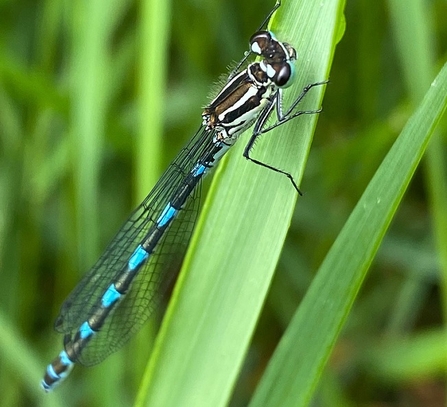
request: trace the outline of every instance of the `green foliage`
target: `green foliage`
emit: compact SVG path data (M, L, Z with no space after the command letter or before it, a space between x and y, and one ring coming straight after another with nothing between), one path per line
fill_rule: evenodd
M298 50L296 84L287 90L286 105L308 83L331 77L329 86L312 90L303 102L304 109L325 108L320 116L303 116L260 139L253 155L293 173L305 194L299 199L286 178L250 164L241 157L247 133L216 172L184 266L155 346L149 326L121 351L93 369L77 367L68 380L49 396L38 388L45 366L60 350L63 339L52 331L52 323L65 297L96 258L130 212L200 123L201 108L220 74L246 50L246 42L274 2L204 1L159 2L90 1L64 2L58 0L29 2L19 1L0 4L0 270L2 293L0 297L0 406L204 405L305 406L311 401L320 406L384 404L416 406L442 404L445 398L447 287L447 181L445 121L439 120L446 106L447 74L444 66L447 34L443 18L447 12L445 1L395 0L369 2L285 0L271 25L278 37L292 43ZM421 171L416 168L428 144ZM430 392L431 400L421 398Z

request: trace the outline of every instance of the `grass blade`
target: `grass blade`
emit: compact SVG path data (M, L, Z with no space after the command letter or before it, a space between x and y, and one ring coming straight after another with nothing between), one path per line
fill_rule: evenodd
M410 119L397 140L380 166L322 264L318 273L280 343L256 392L251 406L304 406L308 405L315 387L368 269L417 166L436 126L446 107L447 99L447 64L441 71L429 90L419 108Z
M227 404L240 369L271 280L289 225L296 198L296 194L286 178L247 162L241 157L247 135L235 147L228 160L222 163L210 192L181 276L157 342L142 392L147 394L146 406L176 406L180 405L215 406ZM312 1L285 2L275 18L273 29L279 38L285 38L297 48L299 54L296 85L288 91L289 97L285 103L298 95L304 85L327 78L327 74L335 41L338 2L328 1L318 4ZM300 174L297 179L301 178L316 121L316 116L305 116L281 127L262 139L254 153L257 158ZM319 108L323 88L311 90L303 105L303 109Z

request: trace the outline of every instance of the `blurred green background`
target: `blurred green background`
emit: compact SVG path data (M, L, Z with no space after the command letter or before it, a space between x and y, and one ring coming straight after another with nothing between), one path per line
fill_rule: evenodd
M133 208L146 195L162 171L200 124L201 108L207 103L210 90L229 64L239 59L247 47L247 40L273 5L273 1L187 0L173 2L83 1L78 2L5 0L0 3L0 270L2 293L0 297L0 406L58 405L77 406L132 405L150 349L150 328L99 366L90 369L78 368L53 396L43 397L38 385L47 363L58 353L63 339L52 331L52 324L64 299L94 261ZM269 296L231 402L232 407L246 405L269 358L321 262L377 168L446 57L447 35L447 2L414 0L404 9L397 0L382 1L348 1L346 5L346 31L337 48L323 107L301 188L305 193L299 202ZM374 262L315 395L314 406L446 406L446 354L433 355L445 333L446 292L443 288L431 209L430 167L424 164L416 174ZM412 60L405 59L404 47L419 49L417 39L428 40ZM442 158L446 153L445 120L436 146ZM406 32L406 19L421 22Z

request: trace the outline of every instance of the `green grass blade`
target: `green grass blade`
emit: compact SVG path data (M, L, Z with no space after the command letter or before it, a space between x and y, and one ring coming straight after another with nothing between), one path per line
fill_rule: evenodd
M104 13L100 19L96 17L101 7L106 7L102 1L93 1L86 3L78 3L74 4L73 33L73 55L71 65L71 79L74 84L72 88L72 139L76 204L78 216L77 223L79 239L86 243L79 248L79 258L83 261L91 261L96 257L98 249L98 212L91 208L97 208L100 201L98 195L100 162L98 158L103 148L103 144L105 116L105 108L107 100L108 74L106 41L108 33L107 19L109 15Z
M137 167L136 171L137 191L138 202L145 197L148 191L156 182L161 171L162 142L164 115L164 99L166 87L167 63L170 17L170 1L165 1L152 0L141 2L141 8L140 27L141 31L139 37L140 42L139 77L139 120L140 126L136 154Z
M2 333L0 336L0 355L3 366L8 368L10 375L20 378L20 380L24 385L26 395L34 400L35 406L60 407L64 405L62 399L57 395L49 399L37 384L40 380L42 376L41 361L37 359L30 343L26 342L5 314L0 308L0 321L2 328ZM0 405L6 405L1 402Z
M436 330L431 330L405 338L399 338L380 344L367 353L364 362L367 369L374 371L377 376L389 383L403 381L421 381L421 379L443 374L446 370L447 343L445 339L445 332L441 329Z
M308 406L314 389L363 280L386 231L428 143L433 132L446 107L447 101L447 64L435 80L418 109L410 119L379 168L332 247L279 345L256 392L251 406Z
M222 164L209 194L183 270L159 336L142 390L148 396L144 405L151 406L219 406L227 404L240 369L264 300L288 229L296 198L296 193L286 178L247 162L242 157L242 151L249 135L246 134ZM273 29L279 38L285 38L298 49L296 85L287 91L285 105L298 95L304 85L326 78L334 47L339 1L327 1L322 4L310 0L298 2L284 2L275 19ZM292 171L297 180L301 178L317 117L304 116L264 136L257 145L253 156L279 167ZM320 106L323 87L311 90L303 105L303 109L314 109Z
M435 61L436 33L432 24L431 15L432 11L426 7L424 1L420 0L409 3L404 0L388 0L398 49L406 86L413 101L419 101L423 94L423 89L430 79L434 70ZM432 222L438 253L439 262L441 269L441 279L442 297L444 312L444 319L447 320L447 214L445 210L447 199L447 167L445 149L441 137L438 135L433 138L426 155L426 186L431 207Z

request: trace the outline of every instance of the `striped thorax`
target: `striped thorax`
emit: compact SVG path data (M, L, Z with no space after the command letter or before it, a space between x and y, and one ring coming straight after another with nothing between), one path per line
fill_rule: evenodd
M251 51L264 58L259 62L250 63L248 67L230 79L221 91L205 109L202 115L203 124L208 129L217 131L216 139L231 145L244 130L252 125L268 102L278 89L289 86L293 80L293 63L296 58L296 50L288 44L278 41L270 31L257 31L250 40Z
M212 102L205 109L202 115L204 125L210 130L217 129L217 140L225 141L226 143L233 144L239 134L253 123L259 113L263 109L268 98L274 90L274 85L267 76L265 71L261 69L260 63L253 63L230 80Z

